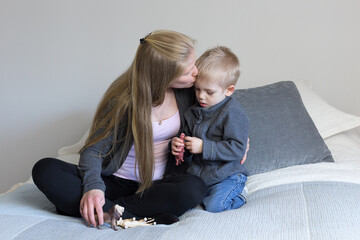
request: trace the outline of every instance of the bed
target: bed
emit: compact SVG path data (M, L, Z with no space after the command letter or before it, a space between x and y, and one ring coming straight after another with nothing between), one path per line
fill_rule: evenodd
M238 90L235 96L242 103L250 118L250 150L246 163L251 172L246 185L248 190L247 203L239 209L218 213L205 212L200 205L182 215L179 222L169 225L160 225L114 230L105 226L102 230L87 227L82 219L58 215L54 207L36 187L30 178L27 182L17 184L0 197L0 239L165 239L309 239L360 239L360 117L344 113L331 106L314 93L308 85L303 82L284 81L256 88ZM59 158L69 162L76 163L79 157L77 153L86 140L87 132L77 144L64 147L59 150Z

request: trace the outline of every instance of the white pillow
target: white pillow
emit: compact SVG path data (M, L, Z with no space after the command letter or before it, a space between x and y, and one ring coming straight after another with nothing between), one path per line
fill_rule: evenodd
M80 149L84 146L87 138L89 134L90 129L89 128L78 142L74 144L69 146L65 146L59 149L58 151L58 155L75 154L79 153Z
M360 126L360 117L353 115L345 113L335 108L330 105L319 96L312 91L305 83L300 81L296 81L295 83L299 91L302 98L304 104L308 112L316 126L319 132L323 139L327 138L331 136L354 128Z
M80 156L79 152L82 147L84 146L90 130L87 130L85 134L83 136L78 142L74 144L69 146L65 146L59 149L57 158L70 163L74 164L78 164Z

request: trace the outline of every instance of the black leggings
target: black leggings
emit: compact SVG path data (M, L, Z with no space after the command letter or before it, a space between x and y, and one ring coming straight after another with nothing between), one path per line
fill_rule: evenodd
M138 183L134 181L120 178L113 176L101 176L106 186L104 211L108 211L114 204L118 204L124 207L126 211L122 217L127 218L135 216L140 217L153 217L160 214L167 213L171 213L180 216L186 211L201 203L206 194L206 187L203 181L198 177L186 174L178 175L167 176L160 180L154 181L153 186L144 191L142 195L136 193L138 187ZM82 197L82 181L78 171L76 165L72 164L53 158L44 158L35 164L32 171L33 180L36 185L55 206L58 212L67 215L81 217L79 209L80 201Z

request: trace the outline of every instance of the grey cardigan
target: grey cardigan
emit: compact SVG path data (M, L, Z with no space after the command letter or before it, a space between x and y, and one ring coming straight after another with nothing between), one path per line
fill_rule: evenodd
M193 154L191 160L187 159L191 162L188 173L201 177L208 186L219 182L231 175L237 173L248 175L248 172L240 162L246 152L247 142L249 131L249 121L247 115L237 100L227 96L224 100L208 109L200 107L198 103L185 112L185 119L186 123L184 129L185 134L203 139L203 150L202 154ZM184 156L189 156L188 153Z
M83 193L85 193L93 189L99 189L105 192L106 187L101 176L108 176L113 174L121 167L131 149L123 147L123 144L117 144L114 149L110 154L107 154L112 147L113 134L112 135L91 146L85 149L81 152L78 167L79 173L82 179ZM181 120L181 125L180 130L181 130L185 120L184 115L185 110L195 103L196 100L193 87L186 89L175 89L175 94ZM185 166L178 167L175 165L176 161L170 152L169 157L164 176L175 173L185 173L188 166L184 165ZM120 139L125 136L127 127L127 117L124 117L120 123L118 137ZM133 140L132 138L127 140L129 140L132 146Z

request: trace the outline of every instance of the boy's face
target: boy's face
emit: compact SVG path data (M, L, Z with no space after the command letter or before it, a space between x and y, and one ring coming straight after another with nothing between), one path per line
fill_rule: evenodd
M216 81L212 81L203 79L197 79L195 82L196 97L201 107L208 108L215 105L223 100L227 96L228 96L226 89L223 89Z

